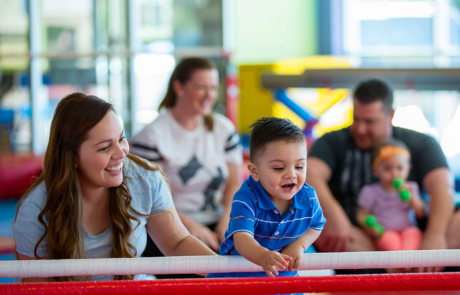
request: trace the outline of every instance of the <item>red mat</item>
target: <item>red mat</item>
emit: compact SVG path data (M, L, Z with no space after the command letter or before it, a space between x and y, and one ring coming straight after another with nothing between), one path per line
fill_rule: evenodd
M5 199L18 198L28 189L33 182L33 177L39 175L43 170L43 162L44 156L37 156L30 154L14 154L8 153L6 154L0 154L0 200Z
M4 237L0 236L0 255L11 254L15 251L14 250L15 244L13 239L8 237Z
M108 294L106 295L141 294L149 295L154 294L200 295L213 294L225 295L299 293L322 293L326 292L344 294L371 294L380 292L376 294L408 294L442 294L447 291L453 294L460 289L460 273L427 273L426 274L370 275L356 276L296 277L262 278L203 279L168 280L138 281L111 281L89 282L49 283L7 284L0 285L0 294L18 295L27 294L60 294L93 295Z

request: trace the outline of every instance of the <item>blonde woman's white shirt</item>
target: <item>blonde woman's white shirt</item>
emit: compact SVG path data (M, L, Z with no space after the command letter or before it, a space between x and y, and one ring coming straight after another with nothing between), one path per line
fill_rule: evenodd
M169 109L153 122L145 127L132 141L131 153L138 155L156 163L162 168L169 179L174 203L178 211L185 214L197 222L204 224L213 224L219 220L219 208L221 204L223 193L228 177L228 163L238 165L242 163L242 151L239 141L239 137L231 121L220 114L213 114L214 124L212 131L208 130L202 119L195 129L191 131L184 129L173 117Z

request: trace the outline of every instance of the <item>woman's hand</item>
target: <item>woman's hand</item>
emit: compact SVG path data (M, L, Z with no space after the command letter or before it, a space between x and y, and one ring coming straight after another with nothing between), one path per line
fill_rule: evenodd
M196 222L186 215L186 214L178 212L179 217L183 224L190 234L194 236L216 252L218 252L220 246L217 234L210 230L208 227Z
M220 243L224 242L225 238L225 234L229 224L229 216L225 215L223 215L215 227L214 230L218 237Z
M242 178L242 166L238 164L239 165L227 163L229 173L228 178L223 194L222 204L224 209L221 217L219 221L214 230L218 237L220 242L224 242L225 238L225 233L228 228L230 219L230 214L232 205L233 197L240 187Z
M191 221L186 224L186 227L190 233L190 234L194 236L200 240L205 244L212 249L217 252L219 252L220 243L219 242L218 235L209 229L209 228L194 221Z

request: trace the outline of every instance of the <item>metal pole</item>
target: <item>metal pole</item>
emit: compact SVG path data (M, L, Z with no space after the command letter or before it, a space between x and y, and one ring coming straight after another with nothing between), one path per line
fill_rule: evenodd
M138 8L139 4L137 0L128 1L128 51L132 54L130 54L128 63L129 63L128 83L129 93L128 99L130 124L129 123L130 130L127 131L133 136L140 131L141 126L136 120L136 113L138 110L138 100L136 80L134 68L134 62L136 57L136 53L141 49L141 40L139 36L140 29L139 24L140 17Z
M36 154L41 154L45 152L46 148L46 139L42 111L46 103L47 98L42 96L42 72L40 55L41 47L41 36L40 32L41 28L40 9L41 0L28 0L29 24L29 32L30 54L31 55L29 77L31 107L32 113L31 123L32 141L32 151Z

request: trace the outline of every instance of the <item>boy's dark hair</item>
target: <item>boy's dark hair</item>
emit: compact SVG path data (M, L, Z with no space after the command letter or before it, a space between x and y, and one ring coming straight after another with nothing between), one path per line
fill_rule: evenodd
M299 128L288 119L282 119L274 117L262 117L250 126L252 128L250 140L250 161L254 163L257 154L269 143L277 141L298 142L305 141L305 136L301 129Z
M372 159L372 163L374 163L375 159L376 159L380 152L380 149L385 146L390 146L396 148L401 148L406 150L409 154L410 156L410 151L407 145L403 142L399 140L395 139L390 139L381 144L373 150Z
M387 114L391 111L393 103L393 91L389 85L383 81L378 79L371 79L364 81L360 82L354 91L353 98L359 101L360 103L365 104L374 103L372 102L381 101L383 104L383 111Z

